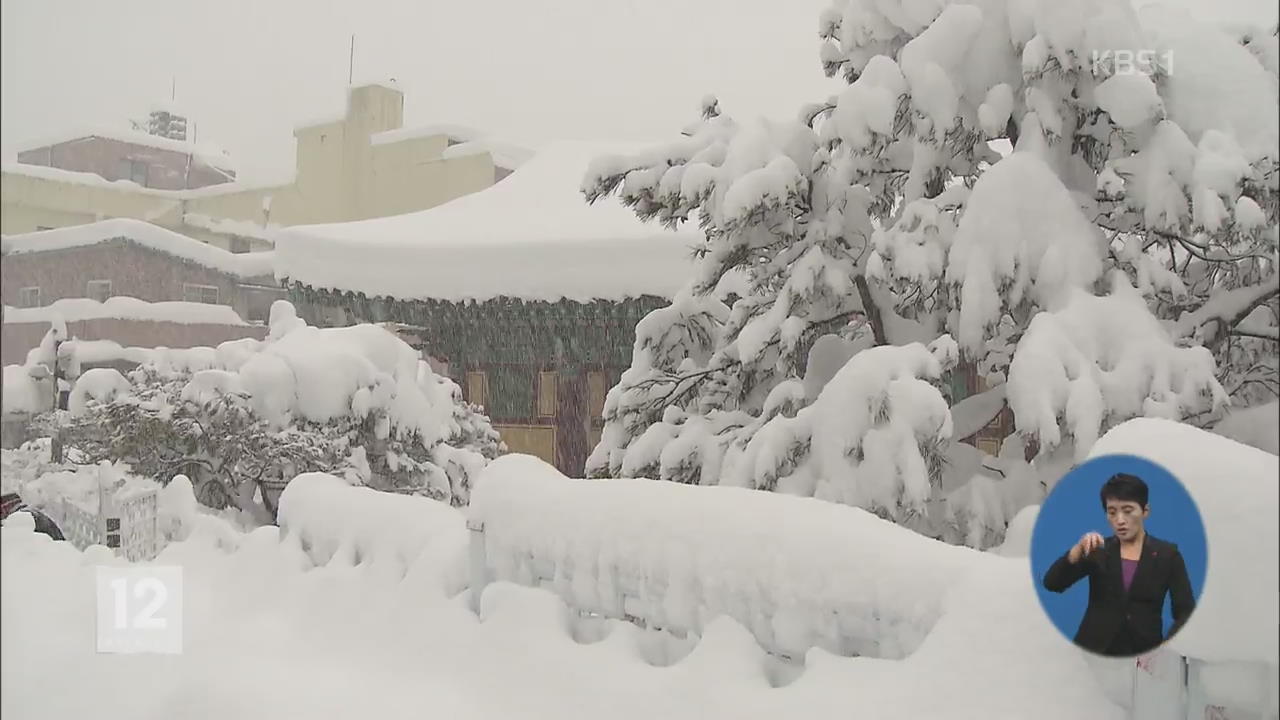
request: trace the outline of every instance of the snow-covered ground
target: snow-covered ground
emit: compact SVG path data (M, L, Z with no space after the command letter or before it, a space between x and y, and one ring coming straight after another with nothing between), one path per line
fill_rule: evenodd
M1035 600L1021 562L1003 560L962 587L949 602L955 610L908 662L840 658L814 650L799 678L782 688L772 687L793 675L768 660L746 630L729 620L714 622L693 648L620 622L573 621L562 602L549 592L498 583L487 589L480 619L470 612L463 597L431 593L431 582L382 582L362 569L331 566L306 571L308 560L270 528L256 530L233 555L196 543L174 544L158 562L180 564L184 571L184 652L180 657L100 655L94 653L93 563L102 559L6 526L3 530L3 714L7 717L194 718L347 717L550 718L770 718L784 714L818 718L864 708L878 718L1020 718L1029 705L1043 706L1042 718L1121 718L1120 710L1104 699L1084 659L1070 652L1034 611ZM1056 653L1061 663L1009 662L1009 651L1027 657ZM600 643L578 643L602 634ZM917 692L923 680L932 690Z
M463 511L349 487L334 478L314 476L287 491L281 502L282 528L265 527L241 536L229 552L200 532L167 548L156 564L182 566L184 574L184 652L178 656L99 655L94 652L94 565L117 562L97 547L83 553L33 532L22 514L0 529L3 713L5 717L202 718L695 718L855 717L894 718L1123 718L1131 663L1089 660L1058 635L1038 607L1025 559L1027 535L1015 532L998 554L942 547L880 521L853 522L845 541L876 545L885 562L917 569L920 559L971 556L970 568L933 591L940 610L920 645L906 659L844 658L815 648L795 667L765 654L748 629L726 617L713 619L688 641L614 620L578 617L554 592L498 581L485 588L478 617L469 609L463 569L466 535ZM1134 451L1164 462L1182 476L1205 512L1212 556L1206 597L1175 648L1208 659L1277 663L1274 644L1241 633L1276 622L1276 458L1167 420L1137 420L1102 437L1095 452ZM524 496L544 493L567 509L541 519L551 526L576 523L589 529L577 542L601 542L590 530L634 511L641 517L655 509L642 503L587 501L555 483L583 482L583 492L607 495L606 483L547 477L533 479ZM490 534L516 519L496 502L521 494L510 477L486 499L484 482L475 497ZM876 547L829 547L811 554L811 582L829 563L875 555ZM706 538L751 526L752 515L734 525L730 506L707 522ZM822 535L822 528L759 526L757 543L783 532L792 538ZM631 536L633 544L657 547L682 534L655 526L650 537ZM534 473L528 460L496 464L494 472ZM714 510L691 499L689 518L671 520L674 527ZM787 503L798 499L748 492L742 500ZM781 563L804 542L769 546ZM653 482L654 493L699 491ZM872 585L888 571L871 563L867 579ZM855 508L830 506L852 520L867 514ZM741 490L704 488L721 500ZM619 494L633 499L646 491L637 485ZM537 520L520 527L526 537L536 532ZM543 549L567 548L552 536ZM595 515L574 520L573 507ZM821 502L800 500L816 512ZM1215 483L1224 467L1232 477Z

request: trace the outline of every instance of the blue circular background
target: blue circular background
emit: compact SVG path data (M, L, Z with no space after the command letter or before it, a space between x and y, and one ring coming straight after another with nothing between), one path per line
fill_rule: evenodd
M1088 531L1098 531L1104 538L1113 536L1099 496L1103 484L1116 473L1134 474L1148 484L1150 515L1145 524L1146 531L1157 538L1176 544L1184 560L1197 604L1204 585L1207 566L1207 544L1205 530L1199 510L1183 485L1165 468L1144 458L1128 455L1108 455L1087 460L1063 476L1041 506L1031 538L1030 556L1034 585L1042 606L1053 623L1069 641L1074 638L1088 603L1088 578L1081 580L1061 594L1044 589L1043 578L1051 564L1064 554ZM1166 595L1162 616L1165 636L1172 623L1170 600Z

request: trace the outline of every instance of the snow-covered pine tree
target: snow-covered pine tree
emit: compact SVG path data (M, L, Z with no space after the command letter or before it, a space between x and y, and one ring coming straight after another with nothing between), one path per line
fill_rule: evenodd
M823 68L850 83L840 95L801 111L797 122L735 122L709 97L700 121L675 142L638 155L601 158L589 171L582 188L591 203L615 193L642 218L673 226L696 218L707 234L698 276L671 307L654 313L638 327L632 367L608 396L603 435L588 464L592 476L640 475L684 482L727 483L813 495L867 507L935 534L990 539L1004 517L1035 498L1007 488L994 500L983 477L947 486L939 457L953 458L952 425L971 431L985 424L1002 403L967 403L957 418L935 412L942 395L926 383L962 356L1008 397L1020 435L1042 454L1082 455L1105 428L1138 414L1207 419L1233 397L1239 403L1276 393L1277 105L1276 35L1263 32L1239 38L1184 16L1153 14L1139 18L1126 0L1066 3L977 0L971 3L840 0L820 20ZM729 274L744 274L752 290L725 309L709 292ZM807 377L804 368L829 363L832 352L852 358L825 384ZM1157 61L1138 68L1117 61L1140 50ZM837 336L812 355L808 349L825 335Z

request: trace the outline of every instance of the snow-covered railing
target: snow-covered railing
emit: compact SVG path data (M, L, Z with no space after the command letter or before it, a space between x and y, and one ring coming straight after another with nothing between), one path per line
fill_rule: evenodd
M82 508L77 504L62 497L57 504L48 507L48 513L59 527L65 539L78 548L83 549L92 545L100 544L99 519L97 513Z
M1266 663L1214 662L1184 657L1166 648L1136 660L1133 669L1132 698L1130 704L1132 720L1272 720L1277 717L1274 667Z
M322 473L307 473L292 479L281 493L277 512L282 541L295 544L317 565L335 564L373 568L394 579L404 578L422 560L423 566L439 572L446 591L455 592L465 588L466 567L464 563L466 538L464 517L459 511L446 504L422 497L399 495L351 485L337 477Z
M1280 570L1276 567L1280 548L1280 484L1280 457L1185 424L1153 419L1135 419L1114 428L1094 445L1090 455L1129 454L1143 457L1164 466L1185 485L1205 520L1209 575L1194 614L1167 647L1181 665L1172 682L1153 681L1154 668L1136 668L1134 719L1153 720L1174 717L1198 720L1263 720L1280 716L1280 645L1273 630L1280 624ZM1140 684L1154 682L1164 690L1141 693Z
M1280 716L1277 703L1275 666L1264 663L1209 662L1192 658L1187 660L1186 719L1193 720L1208 718L1215 720L1274 720Z
M779 656L797 658L816 645L838 654L901 659L918 646L941 614L947 588L980 565L1000 559L968 548L942 544L856 508L810 499L729 487L706 487L638 480L570 480L533 456L508 455L491 463L478 481L471 500L469 522L472 538L473 603L491 579L547 587L581 612L632 621L678 635L699 634L714 617L727 614L749 629L763 648Z

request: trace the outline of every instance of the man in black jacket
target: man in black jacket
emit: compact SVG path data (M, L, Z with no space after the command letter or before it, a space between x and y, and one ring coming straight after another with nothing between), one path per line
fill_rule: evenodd
M1144 525L1150 514L1147 484L1138 477L1121 473L1110 478L1101 489L1101 501L1114 535L1105 539L1095 531L1087 533L1047 570L1042 583L1048 591L1062 593L1086 576L1090 579L1088 607L1074 639L1081 648L1103 655L1118 657L1136 656L1149 652L1165 641L1162 630L1162 609L1166 595L1171 595L1173 620L1169 638L1179 630L1194 610L1195 602L1184 560L1175 545L1147 534Z

